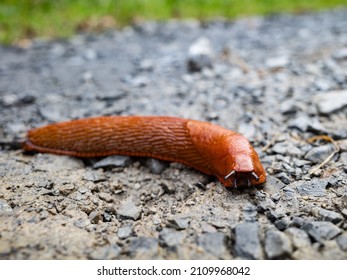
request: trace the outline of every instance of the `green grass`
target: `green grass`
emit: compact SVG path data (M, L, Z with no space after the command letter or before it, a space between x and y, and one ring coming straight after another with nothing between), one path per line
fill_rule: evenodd
M347 6L347 0L0 0L0 43L10 44L19 42L24 39L39 37L53 38L58 37L67 37L79 31L99 31L109 28L120 27L138 21L147 19L156 20L165 20L171 18L195 18L206 20L217 17L234 18L252 15L263 15L282 12L290 12L295 13L309 11L314 11L342 6Z

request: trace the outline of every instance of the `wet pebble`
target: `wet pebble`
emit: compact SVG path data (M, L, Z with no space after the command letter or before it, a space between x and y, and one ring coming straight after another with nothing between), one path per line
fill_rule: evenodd
M242 258L249 259L263 259L263 253L259 236L259 227L258 223L252 223L246 222L239 224L235 227L235 243L234 248L236 255Z

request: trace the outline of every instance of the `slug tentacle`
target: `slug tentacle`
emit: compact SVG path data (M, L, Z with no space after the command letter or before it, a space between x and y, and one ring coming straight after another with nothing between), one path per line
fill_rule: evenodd
M179 162L197 169L209 175L215 175L225 186L250 185L257 185L265 182L266 178L265 171L260 162L257 154L246 138L239 134L214 124L174 117L156 116L132 116L124 117L113 116L109 117L96 117L52 124L29 131L26 140L23 144L24 150L68 155L79 157L90 157L105 156L117 154L122 155L152 157L164 160Z

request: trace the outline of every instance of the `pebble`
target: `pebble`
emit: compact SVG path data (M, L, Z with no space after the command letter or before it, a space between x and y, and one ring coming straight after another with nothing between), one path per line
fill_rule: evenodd
M344 233L337 237L336 240L338 244L341 249L341 250L346 251L347 251L347 234L345 231Z
M142 208L137 206L136 205L132 199L128 199L124 201L123 201L117 211L117 212L119 219L126 219L139 220L141 217L142 212Z
M180 230L182 230L188 228L190 222L190 218L188 217L173 217L167 220L167 226L170 227Z
M185 237L186 234L184 232L169 228L165 228L160 232L159 237L159 241L162 246L171 247L179 245Z
M88 217L93 224L98 224L99 221L103 221L103 218L101 214L97 211L92 211L89 215Z
M337 60L346 60L347 58L347 48L342 48L338 50L333 53L333 58Z
M204 233L199 236L198 243L200 247L204 248L205 251L209 253L218 258L223 258L223 257L226 252L226 242L227 238L225 234L221 232L214 232L210 233Z
M123 226L118 229L117 234L120 239L125 239L131 236L133 231L132 227L130 226Z
M309 181L299 180L294 182L290 184L291 187L297 190L300 195L304 196L321 197L325 197L326 195L326 188L328 184L328 180L316 179L318 178L313 178L313 180Z
M331 91L318 94L313 98L313 102L317 107L319 113L324 114L330 114L335 112L347 106L347 90L341 90L337 91Z
M308 234L303 230L298 228L292 227L288 228L283 232L288 235L291 240L294 247L295 248L304 248L310 246L311 244L310 238Z
M214 52L212 48L211 43L209 39L205 37L202 37L195 40L189 48L188 53L188 69L190 72L201 71L203 68L208 67L212 67L212 64L214 56Z
M242 258L249 259L263 259L263 253L259 236L259 227L258 223L254 223L244 222L245 223L238 224L235 228L235 243L234 248L236 255Z
M266 255L268 259L282 259L287 257L291 254L292 250L292 246L290 240L286 234L280 231L270 229L272 230L267 230L265 233L265 244L264 246Z
M328 145L324 145L317 147L312 148L305 156L304 158L314 163L318 164L322 162L331 154L335 151L335 147L331 144L326 144Z
M167 165L165 162L152 158L147 158L146 161L146 165L153 174L160 174L166 169Z
M331 223L336 224L338 223L344 219L342 215L334 211L329 210L318 207L314 207L312 210L313 215L317 217L319 220L333 222Z
M331 222L323 221L312 221L314 222L310 222L303 225L303 230L304 230L313 238L318 242L323 242L323 241L332 239L339 235L341 233L341 229L332 223Z
M124 167L128 166L131 162L131 158L127 156L122 156L116 155L114 156L110 156L105 158L101 160L96 162L93 166L93 168L97 169L100 168L105 168L120 167Z
M96 260L114 260L118 259L121 253L121 249L117 244L113 244L111 245L107 245L93 250L90 254L90 258Z
M139 237L135 237L130 240L128 248L128 254L129 254L131 258L142 259L153 259L151 260L158 258L158 252L159 246L158 239L152 237L148 237L143 236Z
M3 214L7 213L7 214L12 212L13 210L9 204L8 205L7 201L0 199L0 215Z
M35 164L34 162L35 170L41 171L52 172L57 172L65 170L71 170L83 168L84 166L83 162L79 159L67 156L48 154L38 154L35 159Z
M274 57L268 58L265 62L266 67L271 69L272 70L276 70L281 68L285 68L289 63L289 61L288 57L284 56L280 56L278 57Z

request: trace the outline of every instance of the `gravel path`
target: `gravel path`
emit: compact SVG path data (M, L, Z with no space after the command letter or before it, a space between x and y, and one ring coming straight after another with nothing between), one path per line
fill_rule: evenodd
M347 10L341 9L317 14L287 15L243 19L233 22L218 21L202 24L195 21L159 23L148 22L141 25L99 35L79 35L67 41L34 41L32 46L25 50L0 46L0 148L0 259L7 259L321 259L347 259ZM53 122L98 115L135 115L170 115L210 121L242 133L254 144L268 173L268 182L262 187L237 190L224 188L218 181L183 165L142 158L112 157L87 160L44 154L26 154L3 143L24 136L28 129ZM318 169L312 170L330 156L331 160ZM311 137L319 135L330 136L311 141Z

